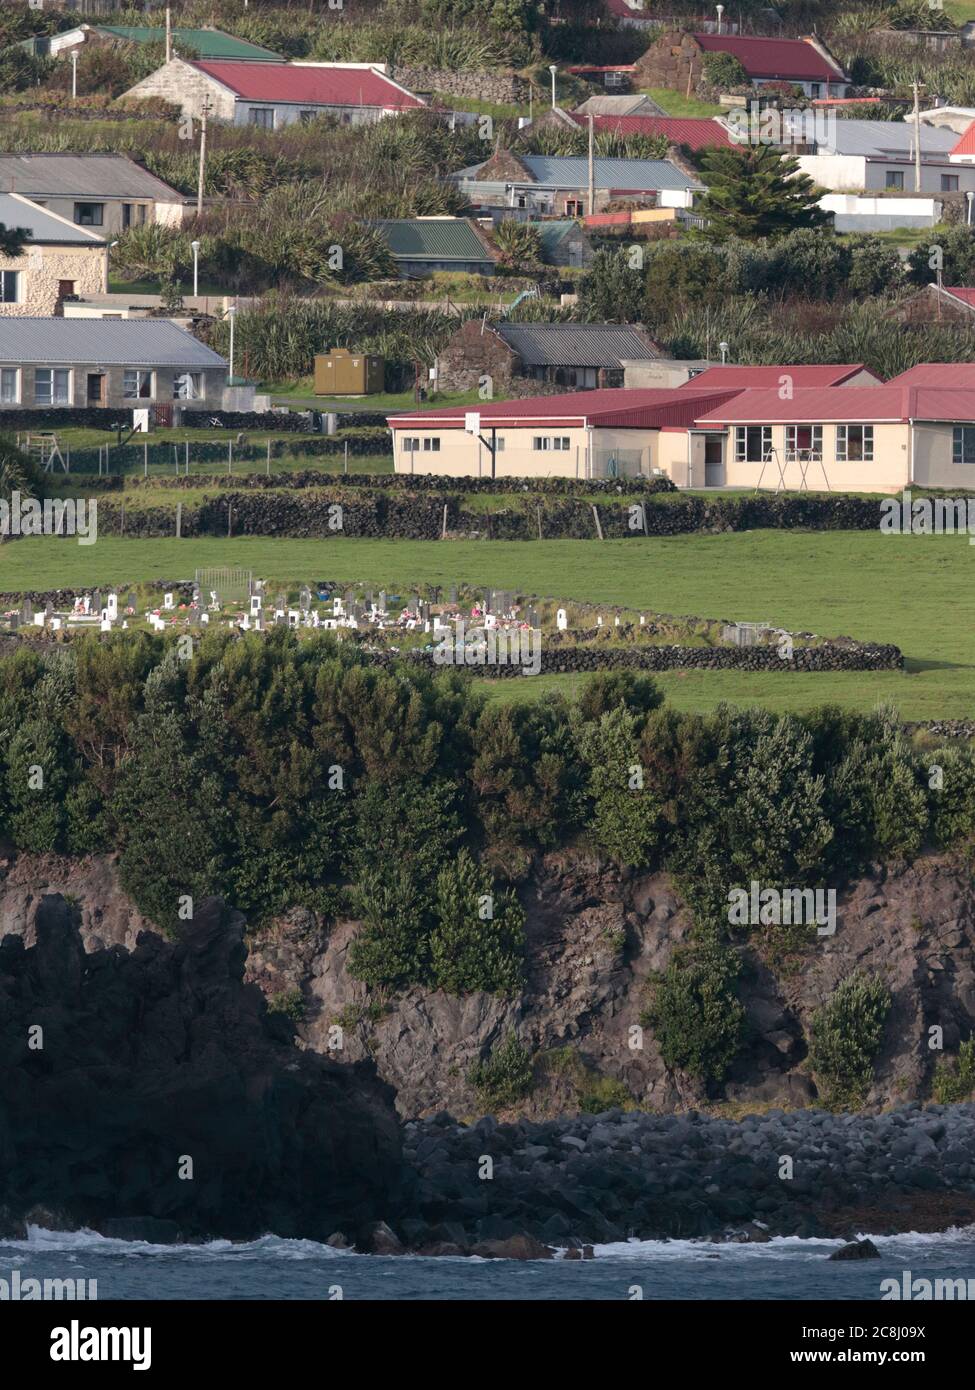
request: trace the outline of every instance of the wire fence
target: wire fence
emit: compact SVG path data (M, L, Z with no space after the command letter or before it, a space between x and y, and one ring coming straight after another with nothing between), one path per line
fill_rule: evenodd
M115 476L189 475L193 474L274 472L283 466L335 467L344 472L356 471L356 462L364 458L393 459L389 438L355 438L343 440L302 439L238 441L232 440L108 444L84 448L61 447L65 470L69 473Z

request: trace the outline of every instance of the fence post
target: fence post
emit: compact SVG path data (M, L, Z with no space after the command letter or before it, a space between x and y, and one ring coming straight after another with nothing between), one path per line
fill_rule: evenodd
M188 438L185 442L185 473L188 477L190 469L190 446ZM178 470L178 461L177 463L177 472Z
M227 465L228 475L232 473L232 458L233 444L232 440L228 440L228 460Z
M144 445L144 477L148 478L148 444L147 441Z
M172 446L173 452L176 476L179 476L179 460L177 447L174 443Z
M181 539L181 527L182 505L181 501L176 503L176 538Z
M232 535L232 504L228 502L228 528L227 533L229 539Z
M592 504L592 510L594 518L596 530L598 537L601 541L604 539L598 511L596 504Z
M125 507L123 501L120 506L120 533L122 537L124 537L125 531Z
M348 474L348 440L344 440L344 473Z
M266 472L267 476L270 476L271 453L271 440L267 439L267 451Z
M65 468L67 473L70 473L70 446L66 446L66 461Z

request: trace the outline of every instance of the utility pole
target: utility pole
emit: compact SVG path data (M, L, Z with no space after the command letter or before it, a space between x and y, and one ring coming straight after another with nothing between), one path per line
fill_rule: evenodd
M589 111L588 116L588 210L590 217L595 213L594 198L594 118L593 113Z
M913 84L913 112L915 128L915 193L921 193L921 133L919 98L919 84L916 79Z
M171 8L167 6L165 12L165 60L168 65L172 58L172 37L171 14Z
M204 191L206 150L207 121L210 107L208 98L204 98L201 110L200 145L197 202L197 217L202 215Z

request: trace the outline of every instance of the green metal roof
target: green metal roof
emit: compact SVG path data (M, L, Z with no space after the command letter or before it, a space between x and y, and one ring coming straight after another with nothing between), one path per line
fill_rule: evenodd
M394 257L409 260L454 260L464 262L492 262L496 260L466 219L445 217L424 219L379 220L375 224L387 241Z
M222 59L266 61L281 58L276 53L218 30L191 28L174 28L172 32L174 46L178 53L180 42L191 47L204 59ZM131 42L140 43L165 42L165 29L161 26L150 27L132 26L96 25L97 31Z
M568 233L578 225L574 220L556 220L552 221L535 222L530 224L538 230L543 250L548 251L556 248Z

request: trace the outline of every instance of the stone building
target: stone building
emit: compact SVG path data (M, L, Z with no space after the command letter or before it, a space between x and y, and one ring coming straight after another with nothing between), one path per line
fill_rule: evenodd
M786 82L798 88L809 98L843 97L850 82L842 67L818 38L787 39L687 32L672 30L661 34L637 63L637 85L671 88L682 93L696 88L703 75L705 56L716 53L727 53L739 61L750 84L757 88L772 82Z
M101 236L37 205L19 194L0 194L0 224L8 229L22 229L27 235L23 250L16 256L0 256L0 317L34 317L61 313L64 300L88 293L101 294L107 291L107 244Z
M0 191L20 194L50 212L112 240L128 228L150 223L180 226L191 201L127 157L110 153L69 154L44 152L40 153L0 153Z
M493 323L473 318L455 332L437 359L437 388L444 392L482 390L487 377L495 394L532 395L543 389L592 389L624 385L623 360L648 360L661 356L663 352L640 325L593 324Z
M892 308L885 316L896 321L911 324L948 323L970 328L975 325L975 289L968 287L948 287L929 284Z

